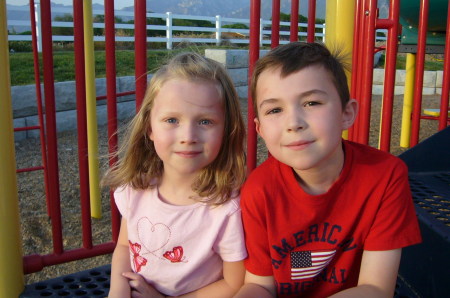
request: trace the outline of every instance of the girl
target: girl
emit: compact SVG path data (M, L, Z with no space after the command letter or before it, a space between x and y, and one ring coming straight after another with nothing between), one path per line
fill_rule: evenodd
M131 122L128 137L120 151L124 157L106 174L103 183L115 189L115 200L122 217L119 239L113 255L112 262L110 297L163 297L167 296L198 297L231 297L243 283L244 269L242 261L246 256L238 197L238 191L245 178L243 141L245 132L237 95L232 83L224 68L218 63L194 53L184 53L177 56L155 73L150 82L140 110Z

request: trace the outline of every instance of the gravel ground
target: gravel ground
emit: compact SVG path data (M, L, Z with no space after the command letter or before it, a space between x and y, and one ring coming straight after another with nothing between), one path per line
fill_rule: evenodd
M42 170L17 174L23 248L24 255L35 254L47 254L52 252L52 241L50 220L46 211L44 183ZM58 147L59 171L64 247L68 249L76 248L81 246L81 231L79 189L77 141L76 132L66 132L58 135ZM32 283L96 267L110 263L111 255L97 257L49 267L40 272L26 275L26 284ZM38 139L28 139L16 144L16 159L18 168L30 167L41 164L40 143ZM93 240L95 244L111 241L109 195L105 189L102 193L102 203L103 217L99 219L92 219ZM395 156L406 150L398 146L399 142L402 96L396 96L394 104L394 116L391 143L391 151ZM378 147L379 118L381 105L381 96L374 96L372 106L372 122L370 136L370 146ZM422 120L420 138L421 140L437 132L437 121ZM104 156L107 152L107 144L106 127L99 127L99 153ZM422 107L433 108L438 108L440 96L425 96L423 101ZM262 162L267 154L263 144L259 141L258 150L258 161ZM243 113L246 113L246 105L243 100ZM103 173L105 167L101 165Z

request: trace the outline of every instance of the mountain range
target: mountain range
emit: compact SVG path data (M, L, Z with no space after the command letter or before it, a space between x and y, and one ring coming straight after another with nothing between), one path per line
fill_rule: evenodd
M170 12L178 14L210 16L220 15L225 17L238 18L243 18L248 19L250 15L250 0L227 0L226 2L222 0L171 0L159 1L147 0L147 10L155 12ZM270 19L271 16L272 0L261 0L261 15L263 19ZM326 0L317 0L316 5L316 17L324 19L325 17L325 6ZM290 13L291 7L291 0L286 0L284 1L280 1L280 10L284 13ZM308 1L302 0L304 1L300 1L300 14L306 16L308 11Z
M249 19L250 15L250 0L167 0L161 1L147 0L147 11L161 13L171 12L175 14L202 16L214 16L219 15L224 17ZM14 5L7 4L7 15L9 20L21 20L25 21L30 19L29 11L18 11L13 9L18 7ZM261 17L267 20L271 18L272 0L261 0ZM325 19L325 12L326 0L317 0L316 9L316 18ZM284 13L290 13L291 4L291 0L285 0L280 2L280 11ZM308 1L302 0L300 3L300 14L307 16L308 8ZM72 6L68 6L51 2L51 8L67 8ZM93 4L93 10L104 10L104 6L100 4ZM14 30L18 33L22 31L29 30L29 28L18 28L15 26ZM132 6L123 8L124 11L132 11L135 9ZM51 17L64 14L54 12ZM13 29L9 27L7 29Z

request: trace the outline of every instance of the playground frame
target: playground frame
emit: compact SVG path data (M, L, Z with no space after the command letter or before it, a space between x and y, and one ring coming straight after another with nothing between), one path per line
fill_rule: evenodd
M92 157L97 156L95 106L97 98L93 84L96 72L92 67L92 1L73 0L76 73L79 173L83 245L79 248L68 250L64 249L61 222L61 206L55 109L54 81L51 34L42 34L42 46L45 105L45 121L41 120L41 140L44 147L43 161L46 180L48 214L51 219L53 251L49 254L35 254L22 256L19 223L16 172L9 77L9 69L6 26L6 1L0 0L0 104L0 161L3 165L0 171L0 260L0 297L16 297L24 290L23 275L41 270L49 266L110 253L114 250L118 234L120 218L111 193L111 221L112 241L94 245L92 238L91 217L100 216L101 212L98 208L98 160ZM372 97L373 55L378 50L375 44L375 32L379 29L387 30L385 74L379 150L390 151L392 123L392 110L394 98L395 64L398 51L398 43L400 0L390 1L388 18L378 19L377 0L335 1L327 1L326 30L326 44L338 43L343 45L352 58L353 70L348 76L351 83L351 96L360 102L360 113L355 124L346 137L359 143L368 144L368 137L371 127L370 110ZM411 134L407 141L411 147L419 144L420 119L432 119L439 122L439 130L446 128L448 123L450 72L450 23L447 19L447 32L444 50L444 70L439 116L424 116L422 110L422 92L429 0L420 0L419 36L413 73L407 87L413 93L405 94L405 101L413 108L406 110L405 119L410 119L410 127L404 130ZM114 1L105 1L105 35L107 62L107 98L109 153L117 151L117 100L115 66ZM135 18L135 47L136 111L140 106L146 90L147 9L145 0L135 0L134 12ZM249 74L253 71L254 64L259 57L261 29L260 19L261 11L261 0L250 0L250 25ZM247 166L248 172L256 167L256 133L253 120L254 114L249 93L248 100L248 123ZM279 45L280 0L273 0L271 47ZM41 0L42 32L52 32L50 0ZM298 38L298 27L299 1L292 1L290 40L295 42ZM307 42L314 42L315 0L308 0L308 23ZM33 50L37 51L37 40L33 37ZM36 74L36 84L40 86L39 78ZM110 164L114 164L117 160L111 159ZM450 16L450 2L447 7ZM31 0L30 7L34 6Z

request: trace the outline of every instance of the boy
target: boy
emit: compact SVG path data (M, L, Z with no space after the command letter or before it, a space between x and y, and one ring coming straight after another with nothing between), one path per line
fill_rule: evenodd
M327 297L333 295L345 297L393 297L402 247L418 243L421 239L408 182L407 167L396 157L364 145L342 140L342 131L353 125L357 112L357 102L350 98L345 74L341 63L321 44L296 42L278 47L257 62L253 76L251 89L254 103L256 130L264 140L271 155L265 162L252 172L241 192L242 213L249 257L245 262L246 272L245 284L236 297Z

